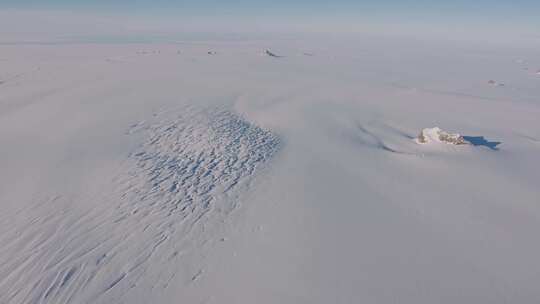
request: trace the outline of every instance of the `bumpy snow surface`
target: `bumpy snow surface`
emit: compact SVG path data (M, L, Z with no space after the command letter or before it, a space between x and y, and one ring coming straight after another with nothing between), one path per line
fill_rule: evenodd
M149 139L127 159L124 169L126 173L115 178L114 188L101 206L89 212L82 213L67 209L55 211L54 198L35 209L20 211L25 221L16 223L7 231L3 231L2 249L8 253L0 269L1 303L60 303L115 302L143 281L145 292L159 292L167 287L176 272L174 261L178 259L187 238L204 228L205 222L220 220L236 208L235 194L239 188L248 186L256 172L278 149L279 141L276 136L246 121L229 111L221 109L192 110L185 109L171 119L159 117L160 122L147 126L136 124L127 133L142 132ZM158 271L151 268L152 263L162 265ZM18 282L26 282L22 287Z

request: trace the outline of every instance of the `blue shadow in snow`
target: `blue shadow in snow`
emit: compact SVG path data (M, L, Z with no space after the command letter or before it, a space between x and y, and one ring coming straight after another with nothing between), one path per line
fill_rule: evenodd
M492 150L500 150L496 147L501 144L501 142L495 141L489 141L482 136L463 136L464 139L469 142L474 146L483 146L488 148Z

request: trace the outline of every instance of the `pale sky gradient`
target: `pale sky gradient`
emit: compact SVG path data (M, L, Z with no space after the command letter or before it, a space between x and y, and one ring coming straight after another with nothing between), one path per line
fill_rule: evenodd
M249 33L288 32L364 33L368 32L398 34L464 37L479 37L495 39L507 39L536 40L540 38L540 0L516 0L512 1L494 0L457 0L453 1L423 0L338 0L334 1L280 0L267 1L259 0L236 0L232 1L214 0L181 1L167 0L38 0L1 0L0 5L0 32L4 37L32 33L36 35L69 35L145 33L198 32L226 32Z

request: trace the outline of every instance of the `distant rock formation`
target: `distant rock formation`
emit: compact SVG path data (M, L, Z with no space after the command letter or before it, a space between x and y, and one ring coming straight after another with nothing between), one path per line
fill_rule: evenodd
M488 83L489 85L496 86L503 86L506 84L498 82L494 80L489 80Z
M277 58L282 56L279 56L273 53L267 49L266 51L265 49L265 54L271 57L275 57Z

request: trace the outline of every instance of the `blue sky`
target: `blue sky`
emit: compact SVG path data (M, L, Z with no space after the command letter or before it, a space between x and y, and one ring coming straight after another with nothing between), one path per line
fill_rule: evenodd
M371 13L377 13L422 15L423 14L485 16L500 17L509 16L513 17L536 18L540 15L540 1L536 0L413 0L336 0L330 1L312 0L174 0L0 0L0 8L41 9L62 9L104 12L139 13L145 12L153 14L226 14L241 16L248 14L272 14L303 15L314 14L318 15L331 14L338 14L351 15L355 9L359 15L365 15Z
M59 23L60 15L50 12L65 12L99 16L108 20L101 23L113 24L112 19L127 18L139 26L146 24L153 28L174 29L181 28L192 29L200 27L209 30L213 27L217 29L240 30L278 27L285 30L289 28L308 31L329 30L354 31L365 28L398 31L430 31L438 29L448 32L460 32L489 31L496 36L497 31L536 33L540 31L540 0L409 0L336 0L330 1L312 0L143 0L0 0L0 17L12 15L14 22L18 22L14 12L45 12L51 16L41 23ZM7 22L0 20L0 25L5 27ZM119 23L128 23L122 19Z

